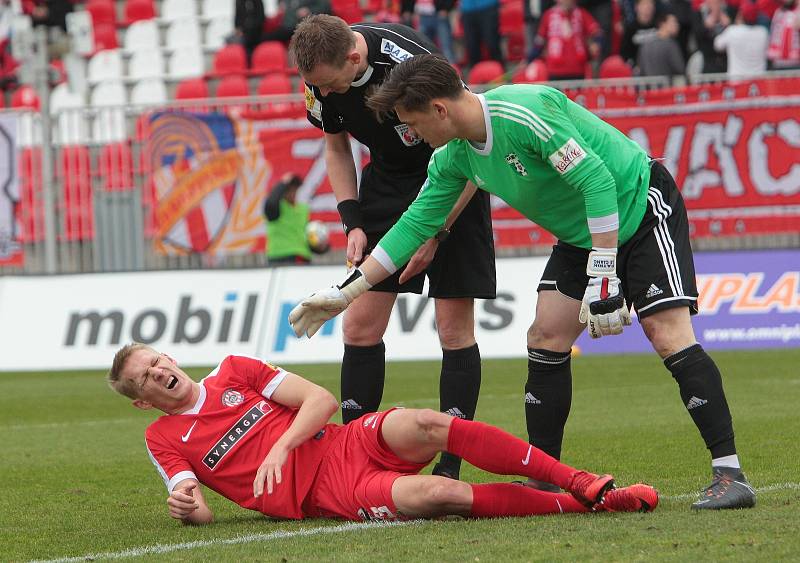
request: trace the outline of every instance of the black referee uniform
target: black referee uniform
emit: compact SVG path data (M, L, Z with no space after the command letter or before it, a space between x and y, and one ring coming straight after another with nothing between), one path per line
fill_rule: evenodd
M363 228L368 240L366 253L370 252L416 197L427 176L427 166L432 150L425 142L409 133L409 128L393 115L380 123L365 103L366 96L382 82L391 68L413 55L439 52L429 40L409 27L397 24L360 23L351 26L352 30L362 35L368 47L367 69L344 94L332 92L323 97L318 88L306 85L307 116L310 122L325 132L333 134L345 131L370 149L370 161L362 170L358 199ZM429 296L436 298L494 298L496 294L495 258L491 224L489 194L479 190L450 228L450 235L440 243L434 259L427 270L400 286L399 279L402 270L373 287L373 291L422 293L425 274L429 279ZM348 422L379 407L383 389L385 348L382 342L375 346L346 346L342 366L342 404L344 421ZM469 419L473 419L480 382L480 355L476 345L462 350L444 350L440 385L441 411ZM446 473L458 476L458 460L443 457Z

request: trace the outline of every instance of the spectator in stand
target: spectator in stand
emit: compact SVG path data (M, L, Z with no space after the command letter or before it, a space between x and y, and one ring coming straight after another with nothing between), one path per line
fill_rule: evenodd
M24 13L31 15L34 25L44 25L48 27L57 27L66 32L66 15L73 11L73 2L70 0L23 0L22 4Z
M705 0L698 10L693 14L692 25L694 37L697 43L698 49L703 54L703 73L724 73L727 69L727 56L723 53L717 52L714 48L714 39L732 22L732 16L724 0Z
M413 6L414 13L419 17L419 30L438 46L447 59L452 63L456 62L453 47L453 39L449 13L454 9L455 0L416 0Z
M689 45L692 29L692 19L694 14L690 0L659 0L657 6L658 11L665 10L674 14L677 18L680 28L680 30L676 39L681 49L684 60L688 60L690 54Z
M611 53L611 47L613 27L613 15L612 0L578 0L579 6L589 12L599 26L602 33L597 39L599 50L599 61L607 58Z
M784 0L783 6L775 11L772 20L768 52L768 57L774 69L800 69L800 5L797 0Z
M289 172L273 187L265 201L264 208L264 215L267 222L267 257L269 265L286 264L309 264L311 257L311 252L306 239L305 230L309 220L309 206L305 203L300 203L297 199L297 192L302 183L302 179L298 176Z
M264 33L261 37L261 41L277 41L288 42L291 38L298 23L304 18L313 14L331 14L331 0L280 0L280 4L283 14L280 25L275 29Z
M714 45L717 51L726 51L728 63L728 76L733 77L743 77L756 76L765 72L769 39L768 31L762 26L758 24L758 9L755 3L748 1L741 4L735 20L735 24L728 27L719 35L715 38Z
M234 32L235 40L243 44L247 52L249 59L256 47L262 40L263 29L265 20L265 12L262 0L236 0L234 20Z
M677 18L673 13L664 12L658 15L656 19L657 32L655 36L640 46L638 58L638 67L642 76L675 76L683 75L685 71L685 61L679 46L675 38L680 30Z
M534 57L535 59L544 48L544 58L551 79L572 80L585 78L587 61L598 57L600 50L599 40L602 34L601 28L587 10L576 6L575 0L557 0L556 5L545 12L542 18L536 39Z
M620 55L626 62L632 66L636 66L638 58L639 49L642 44L656 36L657 32L656 27L656 19L657 5L655 0L637 0L635 7L635 20L630 24L626 24L620 49Z
M503 63L500 45L499 20L499 0L461 0L460 6L464 36L468 58L468 63L471 67L482 60L482 46L486 47L490 59Z
M543 14L554 5L554 0L522 0L525 25L526 45L526 62L530 63L534 60L535 46L535 41Z

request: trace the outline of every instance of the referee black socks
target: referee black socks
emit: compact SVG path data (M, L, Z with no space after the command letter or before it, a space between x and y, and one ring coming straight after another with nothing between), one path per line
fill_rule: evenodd
M440 411L461 419L474 420L481 383L481 359L478 344L466 348L454 350L442 350L442 361L439 390L440 394ZM453 477L458 477L460 469L461 459L447 452L443 452L437 469L444 472Z
M379 408L383 393L385 378L385 346L382 342L371 346L358 346L345 344L341 370L342 420L346 424L367 413L376 412Z
M700 344L695 344L666 358L663 362L678 384L682 400L714 459L736 454L731 414L726 399L719 370Z
M525 388L525 411L529 442L556 459L560 458L564 427L570 411L572 394L571 352L558 352L542 349L528 348L528 378Z

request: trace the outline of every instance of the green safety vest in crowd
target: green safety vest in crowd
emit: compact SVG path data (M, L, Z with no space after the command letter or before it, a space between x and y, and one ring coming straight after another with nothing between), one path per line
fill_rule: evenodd
M302 203L291 204L285 200L279 202L280 215L275 221L267 221L267 259L274 259L283 258L291 256L299 256L310 260L311 252L306 239L305 228L309 220L309 205Z

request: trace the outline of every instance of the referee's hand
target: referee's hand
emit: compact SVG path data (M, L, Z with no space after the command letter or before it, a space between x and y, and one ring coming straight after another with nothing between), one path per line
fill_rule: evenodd
M364 258L364 252L367 246L367 237L362 228L354 228L349 233L347 237L347 259L349 263L356 267L360 265Z

